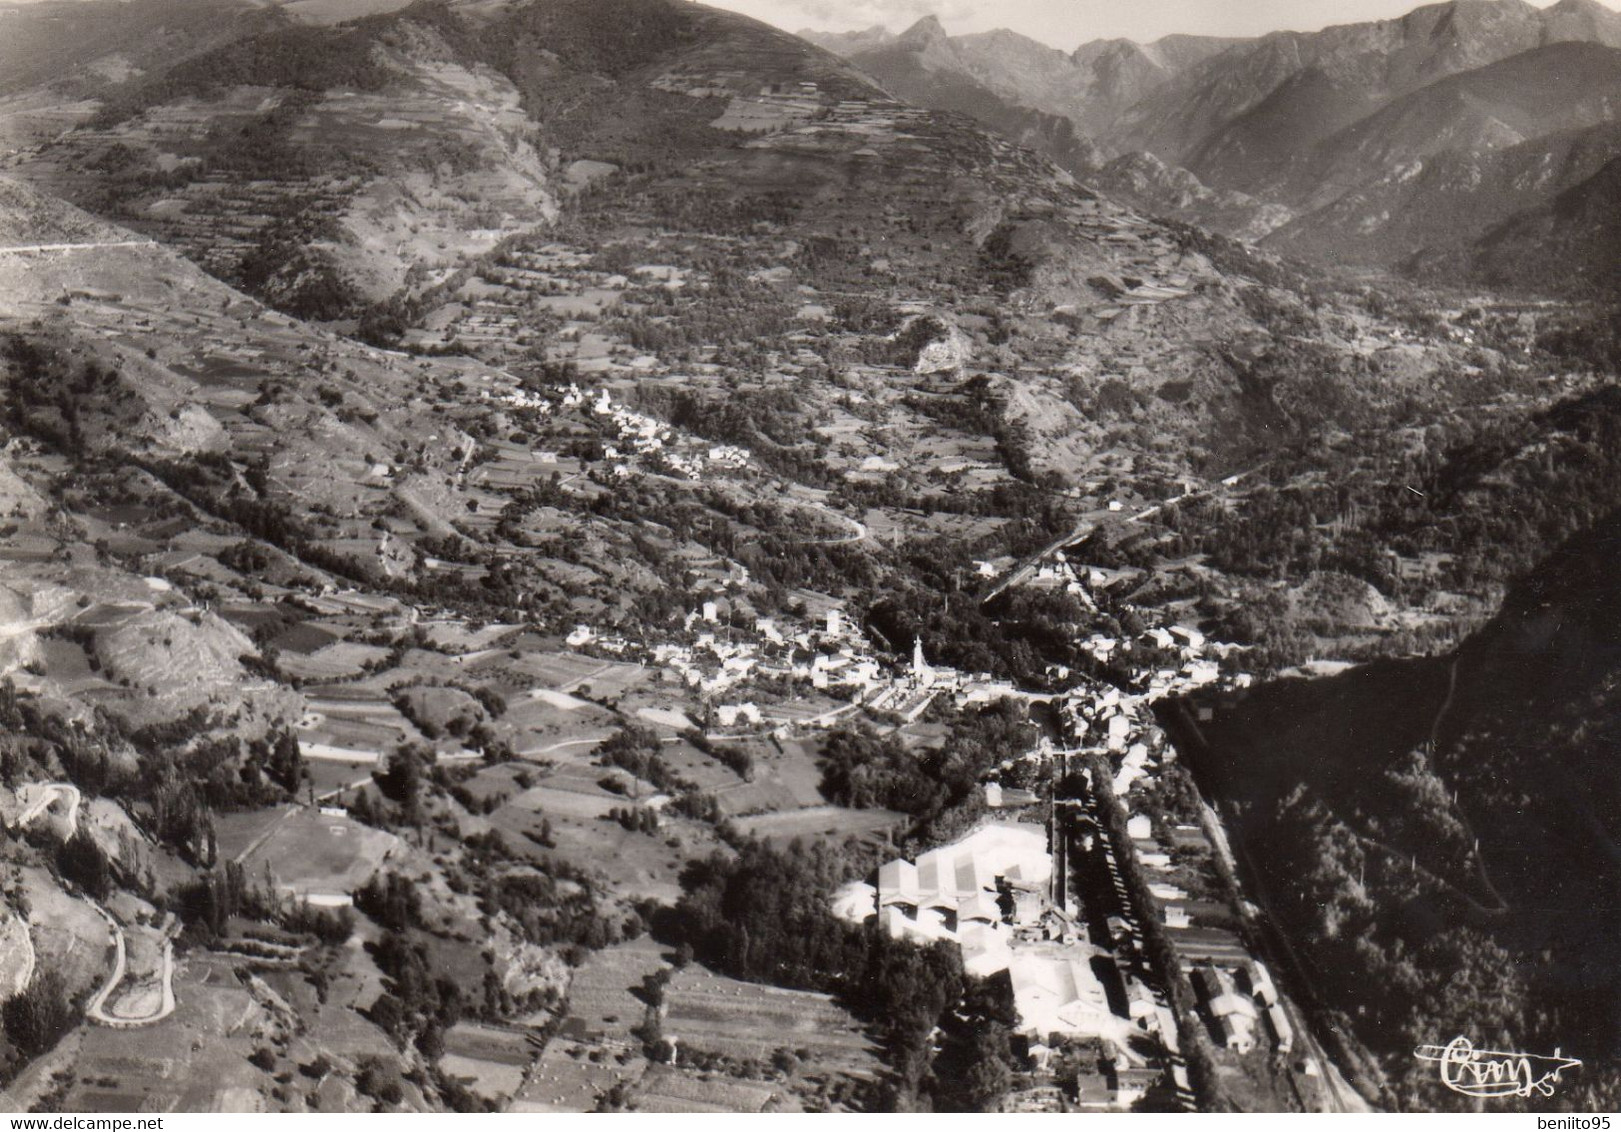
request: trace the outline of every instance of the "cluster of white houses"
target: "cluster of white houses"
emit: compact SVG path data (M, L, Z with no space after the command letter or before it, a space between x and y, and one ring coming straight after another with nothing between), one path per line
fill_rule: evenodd
M921 641L914 641L911 663L898 669L877 656L862 630L837 607L828 609L819 620L795 625L773 618L755 617L751 630L726 623L720 601L707 600L684 620L684 638L653 645L647 659L676 673L691 689L716 702L718 720L723 727L769 724L771 713L747 702L721 703L718 698L756 678L789 681L845 702L839 710L809 721L827 723L857 705L915 720L941 695L962 707L1017 693L1011 684L932 665L926 660ZM582 624L565 641L572 647L602 647L603 641Z
M1095 683L1072 691L1058 705L1068 743L1109 757L1114 793L1130 810L1176 754L1153 719L1150 706L1161 698L1213 687L1240 688L1250 685L1249 674L1222 675L1213 657L1227 658L1233 646L1207 642L1199 630L1176 625L1146 630L1133 640L1117 640L1095 635L1083 646L1100 661L1120 661L1129 656L1137 672L1132 691ZM1294 1028L1263 963L1253 957L1240 938L1225 927L1201 923L1205 915L1228 910L1196 899L1172 882L1174 848L1187 847L1203 853L1219 851L1198 825L1173 825L1159 831L1146 813L1131 814L1126 825L1132 853L1150 879L1148 889L1157 907L1141 910L1159 917L1170 933L1197 994L1199 1008L1218 1044L1242 1054L1266 1040L1279 1053L1288 1054L1294 1046Z
M735 469L748 467L751 455L747 449L730 444L705 444L678 435L670 425L655 417L636 411L614 401L606 388L593 391L571 384L563 390L559 404L564 409L580 408L606 420L617 441L604 447L604 457L612 462L616 475L628 475L633 471L628 461L638 457L654 460L657 470L689 479L699 479L707 466ZM516 388L503 394L498 398L516 407L546 411L551 406L544 398Z

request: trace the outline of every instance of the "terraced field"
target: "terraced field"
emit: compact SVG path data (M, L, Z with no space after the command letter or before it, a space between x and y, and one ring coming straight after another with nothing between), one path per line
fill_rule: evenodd
M804 1057L825 1070L866 1076L879 1070L875 1044L853 1017L826 995L740 982L691 965L677 972L666 990L665 1035L679 1038L683 1045L736 1057L768 1060L775 1050L808 1051Z

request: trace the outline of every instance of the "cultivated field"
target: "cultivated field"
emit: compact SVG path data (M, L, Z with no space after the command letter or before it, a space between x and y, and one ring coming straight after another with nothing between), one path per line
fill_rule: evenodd
M610 1051L594 1044L559 1038L550 1043L521 1092L510 1106L512 1112L589 1112L596 1109L600 1098L618 1084L635 1084L648 1065L640 1055L623 1050Z
M633 1104L637 1111L667 1113L695 1113L718 1112L756 1113L766 1109L780 1107L781 1095L775 1088L753 1082L743 1082L715 1072L697 1073L663 1065L653 1065L648 1068L634 1094Z
M666 991L664 1033L690 1048L768 1062L775 1051L783 1048L813 1062L817 1069L867 1075L878 1069L874 1043L850 1014L826 995L740 982L691 965L677 972Z

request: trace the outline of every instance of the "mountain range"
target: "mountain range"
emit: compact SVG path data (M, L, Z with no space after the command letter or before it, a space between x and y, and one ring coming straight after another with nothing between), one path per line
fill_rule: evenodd
M1366 264L1398 264L1423 251L1430 262L1475 263L1484 253L1469 250L1499 224L1549 205L1615 158L1615 82L1621 15L1594 0L1563 0L1543 10L1519 0L1458 0L1419 8L1402 18L1238 41L1176 36L1147 45L1101 40L1067 53L1007 31L952 37L930 16L898 35L811 36L907 98L948 102L997 129L1020 109L1065 118L1093 152L1065 137L1063 160L1088 182L1160 214L1187 218L1235 235L1266 240L1287 254Z

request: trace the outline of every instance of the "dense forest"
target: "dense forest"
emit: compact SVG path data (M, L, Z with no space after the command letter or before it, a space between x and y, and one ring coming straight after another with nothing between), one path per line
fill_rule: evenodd
M1178 740L1205 786L1228 810L1244 869L1299 950L1303 980L1323 1002L1344 1012L1366 1044L1390 1057L1385 1099L1403 1108L1456 1105L1407 1054L1414 1046L1463 1034L1507 1048L1559 1048L1603 1066L1621 1041L1615 1022L1621 987L1613 927L1621 911L1613 848L1621 832L1597 800L1621 796L1614 751L1616 657L1621 654L1621 617L1611 568L1621 515L1612 515L1541 563L1513 587L1499 617L1449 656L1370 665L1331 679L1272 684L1203 728L1173 717ZM1555 1107L1614 1107L1614 1075L1594 1073L1561 1089Z

